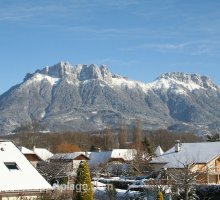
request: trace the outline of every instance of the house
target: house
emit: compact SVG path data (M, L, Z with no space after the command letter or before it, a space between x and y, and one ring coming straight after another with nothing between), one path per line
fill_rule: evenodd
M163 155L164 153L164 152L161 147L160 145L159 145L154 152L154 155L159 156Z
M22 199L28 199L32 200L36 199L48 191L52 190L51 186L38 172L32 165L15 145L10 141L0 140L0 178L1 176L0 183L0 199L4 200L7 199L14 200L22 197Z
M118 161L116 160L124 162L131 161L133 160L137 153L138 152L134 149L113 149L111 155L111 157L109 161Z
M27 159L35 168L37 167L37 163L43 160L35 153L29 149L25 147L18 147L21 152Z
M187 166L189 167L190 171L198 173L198 175L196 178L197 183L203 184L220 184L220 142L213 142L191 143L181 143L177 140L175 146L170 149L162 154L154 158L150 163L156 171L162 170L166 170L170 171L174 170L182 169Z
M52 156L49 160L42 162L38 163L37 170L52 184L55 182L70 184L74 183L74 180L77 174L77 172L79 165L82 160L84 160L88 161L89 159L87 156L80 152L77 152L73 153L58 153Z
M40 158L42 159L40 160L44 160L44 161L52 157L54 154L49 151L48 149L44 148L36 148L34 145L33 150L33 152Z
M138 152L134 149L113 149L112 151L108 151L94 152L90 152L89 155L90 160L89 161L89 165L93 167L95 167L101 164L103 164L115 161L122 162L122 163L132 161L136 155L137 153Z
M122 175L125 172L129 172L127 171L131 169L136 170L137 169L133 169L133 166L130 165L130 162L134 159L137 154L137 151L134 149L113 149L112 151L94 152L90 152L88 153L90 160L88 161L90 169L91 170L95 172L93 173L98 173L98 171L103 172L109 173L116 176Z
M54 155L49 159L51 163L52 162L71 162L85 160L89 160L89 159L84 153L80 152L75 152L71 153L58 153Z

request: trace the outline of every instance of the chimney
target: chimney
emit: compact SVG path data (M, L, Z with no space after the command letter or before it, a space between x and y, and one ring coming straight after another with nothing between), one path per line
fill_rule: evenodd
M34 153L35 152L35 148L36 148L34 144L33 149Z
M181 145L180 140L176 140L175 145L175 152L179 152L181 149Z
M85 156L89 157L89 154L86 150L85 155Z
M101 152L101 148L98 148L98 152Z

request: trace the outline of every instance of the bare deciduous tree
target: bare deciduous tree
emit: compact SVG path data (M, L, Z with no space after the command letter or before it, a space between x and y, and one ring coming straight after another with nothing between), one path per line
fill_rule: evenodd
M108 128L104 130L104 150L111 150L114 145L113 134L111 129Z
M141 121L137 119L135 123L135 125L133 133L133 137L134 147L139 151L141 150L142 140L142 134L141 125Z
M182 194L182 198L185 200L194 199L198 199L198 198L195 193L195 187L196 183L201 182L202 184L205 180L207 176L206 176L209 171L214 169L212 167L202 166L198 165L198 163L194 161L192 160L194 159L188 159L188 161L184 162L178 161L181 167L167 170L167 174L171 181L171 183L175 191L177 191L178 195Z
M128 147L126 146L127 138L127 128L125 122L121 122L119 127L118 140L119 144L119 148L122 149Z

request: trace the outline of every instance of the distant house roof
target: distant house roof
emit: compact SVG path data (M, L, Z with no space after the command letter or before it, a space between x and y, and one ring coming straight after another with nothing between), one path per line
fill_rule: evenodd
M214 159L215 158L220 155L220 142L205 142L201 143L183 143L180 145L180 149L177 153L175 150L175 146L170 149L160 156L153 159L150 163L153 164L164 164L163 168L182 168L184 164L201 163L207 163Z
M133 149L113 149L112 151L94 152L90 152L89 157L90 158L89 165L92 166L96 166L100 164L105 163L111 160L118 159L120 159L126 161L130 161L134 159L134 157L137 153L137 151Z
M134 157L137 153L138 152L134 149L113 149L112 151L111 158L121 158L126 161L130 161L134 159Z
M160 156L164 154L164 152L160 146L161 145L159 145L154 152L154 153L156 156Z
M29 149L25 147L21 146L22 147L18 147L22 154L25 155L26 158L30 161L41 161L42 160L36 153Z
M89 159L84 153L80 152L75 152L73 153L58 153L54 155L49 159L52 160L74 160L82 156L83 156L85 160L89 160Z
M24 154L35 154L33 151L25 147L21 146L19 147L18 147L20 151Z
M66 173L73 171L72 170L73 166L71 165L73 164L68 162L66 163L47 162L43 161L41 162L39 162L37 166L37 170L50 182L55 178L60 178L68 176L69 174Z
M53 156L54 154L50 152L50 151L45 148L35 148L34 146L33 150L35 154L36 153L42 160L46 160Z
M103 152L91 152L90 155L89 166L93 166L94 167L100 165L101 163L105 163L108 162L111 157L111 153L113 152L110 151L107 151Z
M0 183L0 192L17 192L24 191L22 192L35 191L42 191L51 190L51 186L50 185L38 172L25 157L21 152L12 142L8 141L0 141L0 178L1 176Z
M48 182L50 182L54 179L60 178L67 177L69 176L74 177L77 175L77 171L80 164L81 160L73 160L73 162L47 162L43 161L39 162L37 166L37 170L43 175Z

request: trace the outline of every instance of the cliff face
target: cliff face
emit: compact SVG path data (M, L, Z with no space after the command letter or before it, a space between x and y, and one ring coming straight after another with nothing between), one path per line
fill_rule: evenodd
M174 73L167 73L160 76L153 82L147 84L132 80L110 73L108 69L105 65L99 67L94 64L88 66L79 64L73 67L67 62L61 62L51 67L47 67L32 74L27 74L22 83L13 87L8 91L0 96L0 130L1 134L10 132L18 127L31 121L31 119L36 119L47 126L50 131L62 131L73 130L88 131L102 129L109 126L116 127L122 119L129 125L133 124L136 118L142 120L142 129L152 129L167 128L172 130L187 131L194 132L200 134L219 131L220 127L220 91L219 87L206 77L196 74Z

